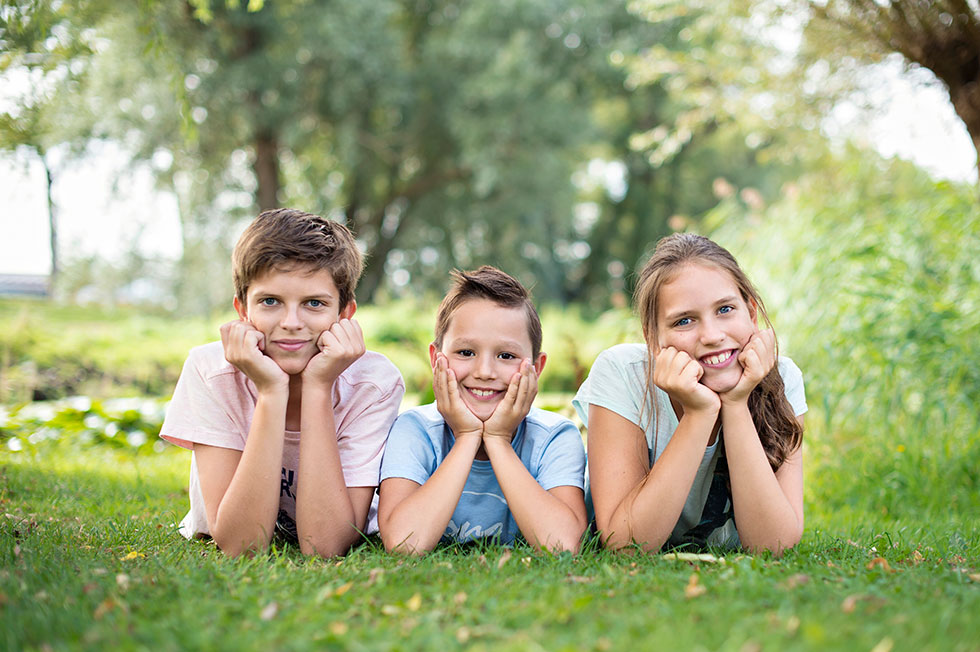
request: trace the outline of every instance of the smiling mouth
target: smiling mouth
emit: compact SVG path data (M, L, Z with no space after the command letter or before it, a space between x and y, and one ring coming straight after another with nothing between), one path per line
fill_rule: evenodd
M473 396L479 400L487 401L492 399L503 393L503 390L498 390L474 388L466 388L467 391Z
M721 366L730 360L734 356L736 349L732 349L722 352L713 354L700 358L700 362L708 366Z
M296 351L302 349L307 344L307 340L280 340L273 343L279 347L287 351Z

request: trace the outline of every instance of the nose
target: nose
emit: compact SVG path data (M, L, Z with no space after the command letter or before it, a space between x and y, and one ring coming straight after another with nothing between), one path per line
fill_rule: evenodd
M484 355L479 355L476 360L473 369L473 373L474 377L482 379L491 379L495 378L495 368L494 359L492 356Z
M724 340L725 336L724 332L717 320L713 319L707 319L701 322L701 327L699 335L702 344L708 346L720 343Z
M298 305L285 305L284 310L280 324L281 328L288 330L299 330L302 326L302 322L300 318Z

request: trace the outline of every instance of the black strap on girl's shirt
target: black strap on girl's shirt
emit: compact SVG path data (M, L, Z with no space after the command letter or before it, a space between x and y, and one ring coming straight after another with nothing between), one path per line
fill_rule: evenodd
M725 525L730 518L734 522L734 515L729 471L721 432L719 432L719 448L717 460L708 493L699 523L681 536L679 543L675 537L675 544L665 544L665 549L703 549L707 547L707 540L713 531Z

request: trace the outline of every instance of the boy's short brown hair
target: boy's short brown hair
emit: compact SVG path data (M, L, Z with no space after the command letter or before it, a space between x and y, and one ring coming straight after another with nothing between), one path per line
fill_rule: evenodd
M449 327L453 314L466 301L474 299L487 299L503 307L523 308L527 318L528 332L531 342L533 359L536 359L541 351L542 341L542 331L540 319L528 292L520 282L504 272L494 267L485 265L476 270L467 272L456 270L452 271L453 286L440 304L437 315L434 344L437 348L441 348L443 339Z
M318 216L293 209L281 208L262 212L245 230L236 244L232 257L233 275L236 296L243 306L246 302L248 287L254 279L270 270L290 269L295 266L306 267L316 271L325 269L330 272L339 293L340 310L346 307L354 298L354 292L363 268L362 257L352 234L345 226Z

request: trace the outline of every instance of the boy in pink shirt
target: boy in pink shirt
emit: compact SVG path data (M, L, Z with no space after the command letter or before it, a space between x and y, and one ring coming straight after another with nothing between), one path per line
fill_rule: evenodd
M356 309L354 291L363 263L351 233L340 224L289 208L263 212L243 233L233 253L235 308L241 319L222 325L220 341L191 349L160 432L167 441L193 450L190 477L190 510L179 526L185 537L212 536L220 549L231 556L267 548L275 531L298 543L304 554L344 555L363 533L377 530L375 493L386 436L404 395L404 384L396 367L381 354L366 351L360 326L352 318Z

